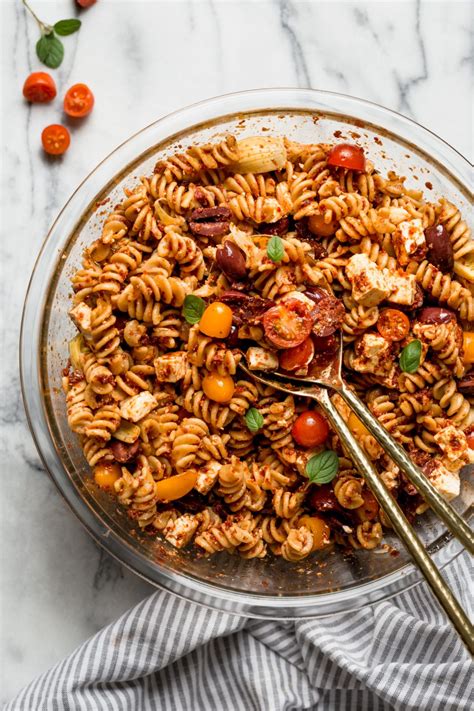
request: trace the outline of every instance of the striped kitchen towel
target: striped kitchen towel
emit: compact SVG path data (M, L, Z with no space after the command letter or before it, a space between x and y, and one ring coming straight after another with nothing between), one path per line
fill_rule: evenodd
M327 711L411 711L466 711L474 708L472 667L469 656L425 586L421 585L394 598L353 612L303 621L255 620L210 610L180 599L166 592L157 592L86 642L71 655L34 681L6 706L5 711L288 711L307 709ZM465 552L445 570L446 577L466 610L471 612L472 570L468 556Z

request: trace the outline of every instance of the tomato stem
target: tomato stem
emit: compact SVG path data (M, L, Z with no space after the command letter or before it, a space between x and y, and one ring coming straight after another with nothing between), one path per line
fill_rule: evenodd
M26 0L22 0L23 4L37 22L40 28L42 35L49 34L53 31L52 27L42 22L30 6Z

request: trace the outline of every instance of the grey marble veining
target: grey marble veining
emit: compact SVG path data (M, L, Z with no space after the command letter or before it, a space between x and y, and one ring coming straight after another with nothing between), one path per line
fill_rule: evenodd
M99 550L66 507L47 476L28 433L20 395L18 364L19 321L27 282L38 250L52 220L75 187L108 152L135 131L173 109L220 93L266 86L298 86L340 91L381 103L426 125L464 153L472 155L470 94L472 23L469 3L460 1L315 2L285 0L148 1L99 0L93 8L80 14L84 24L78 34L65 38L65 60L55 75L60 97L70 84L83 81L92 87L97 101L94 111L83 123L69 124L73 144L63 160L48 159L41 151L40 136L43 126L62 121L59 99L47 106L28 106L21 97L21 87L29 72L42 69L33 52L38 30L18 0L1 0L2 90L1 301L4 313L2 329L2 396L0 401L2 469L1 576L2 701L148 593L151 588ZM38 15L51 23L76 11L69 0L30 0Z

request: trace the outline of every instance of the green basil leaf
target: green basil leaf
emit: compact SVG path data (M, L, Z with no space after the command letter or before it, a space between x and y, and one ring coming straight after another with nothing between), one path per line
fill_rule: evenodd
M47 66L54 69L58 67L61 63L64 55L64 48L62 43L52 32L42 36L36 44L36 49L37 55L41 62Z
M282 239L277 235L273 235L270 239L267 245L267 254L270 259L274 262L281 262L285 254L284 246Z
M325 484L330 482L336 475L339 468L339 459L337 453L331 450L325 450L310 458L306 465L305 471L310 481L317 484Z
M264 419L261 413L255 408L250 408L246 413L244 417L247 426L250 431L254 433L261 429L264 423Z
M62 36L66 36L78 31L81 25L81 21L75 18L58 21L54 25L54 30L58 35Z
M402 351L399 358L400 367L402 371L411 374L416 372L420 364L422 349L422 344L420 340L417 339L410 342Z
M185 298L182 312L185 319L189 324L195 324L199 322L206 308L206 304L204 300L197 296L191 294L186 296Z

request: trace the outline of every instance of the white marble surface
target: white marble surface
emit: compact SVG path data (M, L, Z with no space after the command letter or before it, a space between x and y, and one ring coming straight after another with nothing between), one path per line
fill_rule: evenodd
M62 161L50 161L43 156L38 138L44 125L61 121L59 100L50 105L28 107L21 98L21 86L28 72L42 68L34 54L37 28L18 0L0 0L2 26L2 273L0 284L5 315L2 330L2 408L1 627L1 701L9 699L17 690L148 593L152 589L100 551L65 506L42 467L26 426L19 388L18 357L19 322L25 290L34 259L51 221L71 192L99 160L133 132L173 109L220 93L265 86L306 86L343 92L375 101L404 113L438 133L465 154L472 154L470 131L470 3L459 1L338 2L249 0L179 1L102 0L80 15L84 25L79 33L65 39L66 55L62 67L54 72L60 95L66 86L79 81L88 82L97 97L94 112L81 126L72 128L72 146ZM30 1L44 21L55 21L76 12L73 0Z

